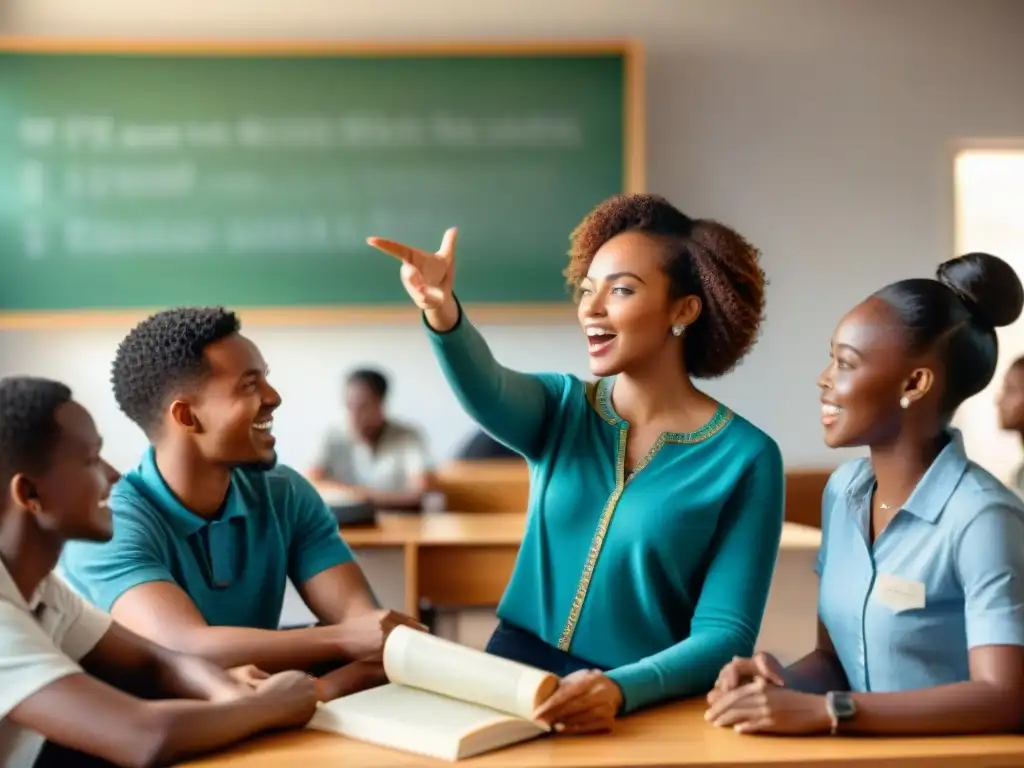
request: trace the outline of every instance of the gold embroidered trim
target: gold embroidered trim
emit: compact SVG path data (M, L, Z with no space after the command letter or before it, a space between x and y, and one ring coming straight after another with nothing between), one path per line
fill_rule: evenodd
M606 393L610 383L608 379L602 378L595 382L587 383L587 398L591 405L601 418L608 423L614 426L618 426L621 420L617 416L610 408Z
M559 639L557 647L563 651L569 650L594 571L614 510L625 487L624 472L628 428L622 427L619 431L617 441L616 474L616 483L602 513L588 553L582 575L575 594L567 621Z
M573 600L568 618L557 645L560 650L568 652L585 602L596 565L613 515L627 484L644 469L667 442L684 444L703 442L721 431L732 419L733 412L720 403L712 418L697 431L688 433L663 433L626 478L625 473L625 464L628 433L628 424L620 419L612 422L609 417L614 415L607 401L608 388L604 379L597 384L598 411L608 422L619 424L615 472L616 481L615 486L605 505L589 549L581 577Z

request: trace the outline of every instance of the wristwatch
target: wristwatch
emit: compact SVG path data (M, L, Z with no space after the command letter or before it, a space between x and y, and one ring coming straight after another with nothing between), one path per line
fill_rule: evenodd
M839 726L842 721L847 721L853 718L856 713L856 705L850 692L842 691L828 691L825 696L826 706L831 722L831 734L836 735L839 730Z

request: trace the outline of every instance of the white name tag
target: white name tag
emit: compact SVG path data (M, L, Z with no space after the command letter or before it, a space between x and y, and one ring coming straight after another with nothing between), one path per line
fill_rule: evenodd
M895 612L922 609L926 606L926 590L923 582L907 579L887 573L880 573L876 578L873 592L874 598Z

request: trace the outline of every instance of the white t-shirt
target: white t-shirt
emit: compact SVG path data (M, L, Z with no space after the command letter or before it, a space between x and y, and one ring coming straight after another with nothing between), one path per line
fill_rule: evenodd
M385 492L400 492L408 490L413 479L423 474L429 469L430 460L424 439L416 428L388 420L374 449L345 430L333 430L328 434L316 464L326 472L326 479L349 485L359 486Z
M87 604L53 573L45 578L30 601L26 603L4 564L0 560L0 766L17 768L33 766L44 743L42 735L14 724L7 717L10 711L37 692L60 678L83 671L78 662L92 650L112 624L110 616Z

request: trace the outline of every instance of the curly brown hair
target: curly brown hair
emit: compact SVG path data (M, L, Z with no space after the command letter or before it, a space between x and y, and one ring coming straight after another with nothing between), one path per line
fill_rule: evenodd
M673 206L663 197L651 194L617 195L599 204L572 232L568 266L563 273L576 294L598 249L615 236L627 231L640 231L666 243L664 269L670 280L672 299L688 295L697 295L702 303L702 313L686 333L683 356L687 372L695 378L718 378L733 369L755 344L764 318L765 275L759 264L760 252L736 231L716 221L690 218Z

